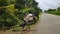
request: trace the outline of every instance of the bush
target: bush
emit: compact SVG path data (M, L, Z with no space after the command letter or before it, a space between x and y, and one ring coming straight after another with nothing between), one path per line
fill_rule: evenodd
M9 28L17 24L18 22L18 18L19 17L15 16L14 11L15 10L13 5L9 5L9 7L4 8L6 9L2 8L2 10L0 10L1 11L3 12L0 12L1 13L3 14L0 14L0 23L1 21L0 25L2 23L1 28L4 27L5 29L5 27ZM2 21L2 20L3 20L4 21Z

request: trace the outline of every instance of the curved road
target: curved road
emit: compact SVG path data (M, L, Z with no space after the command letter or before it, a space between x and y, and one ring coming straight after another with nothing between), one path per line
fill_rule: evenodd
M50 14L42 13L41 19L40 20L36 26L35 30L36 28L36 31L31 32L34 34L60 34L60 16L58 16Z

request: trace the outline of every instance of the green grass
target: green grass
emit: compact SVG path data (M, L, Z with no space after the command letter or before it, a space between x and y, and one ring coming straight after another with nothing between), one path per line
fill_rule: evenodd
M21 29L21 27L17 27L12 30L13 31L20 31Z

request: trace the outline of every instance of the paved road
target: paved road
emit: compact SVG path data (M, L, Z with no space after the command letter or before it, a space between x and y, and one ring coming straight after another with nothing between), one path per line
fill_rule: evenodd
M58 16L50 14L43 13L40 20L36 26L36 31L33 32L33 34L60 34L60 16Z

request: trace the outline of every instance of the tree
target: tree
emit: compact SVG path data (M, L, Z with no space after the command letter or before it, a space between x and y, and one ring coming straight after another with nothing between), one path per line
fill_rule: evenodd
M24 0L15 0L15 8L22 9L20 8L24 8L25 4Z
M0 0L0 6L6 6L10 4L10 0Z
M60 11L60 7L58 7L57 10Z
M27 13L29 13L29 11L32 11L32 13L37 15L38 18L39 12L42 10L38 7L38 3L34 0L0 0L0 28L4 28L2 29L8 28L9 29L11 27L21 23L22 19L24 18Z

